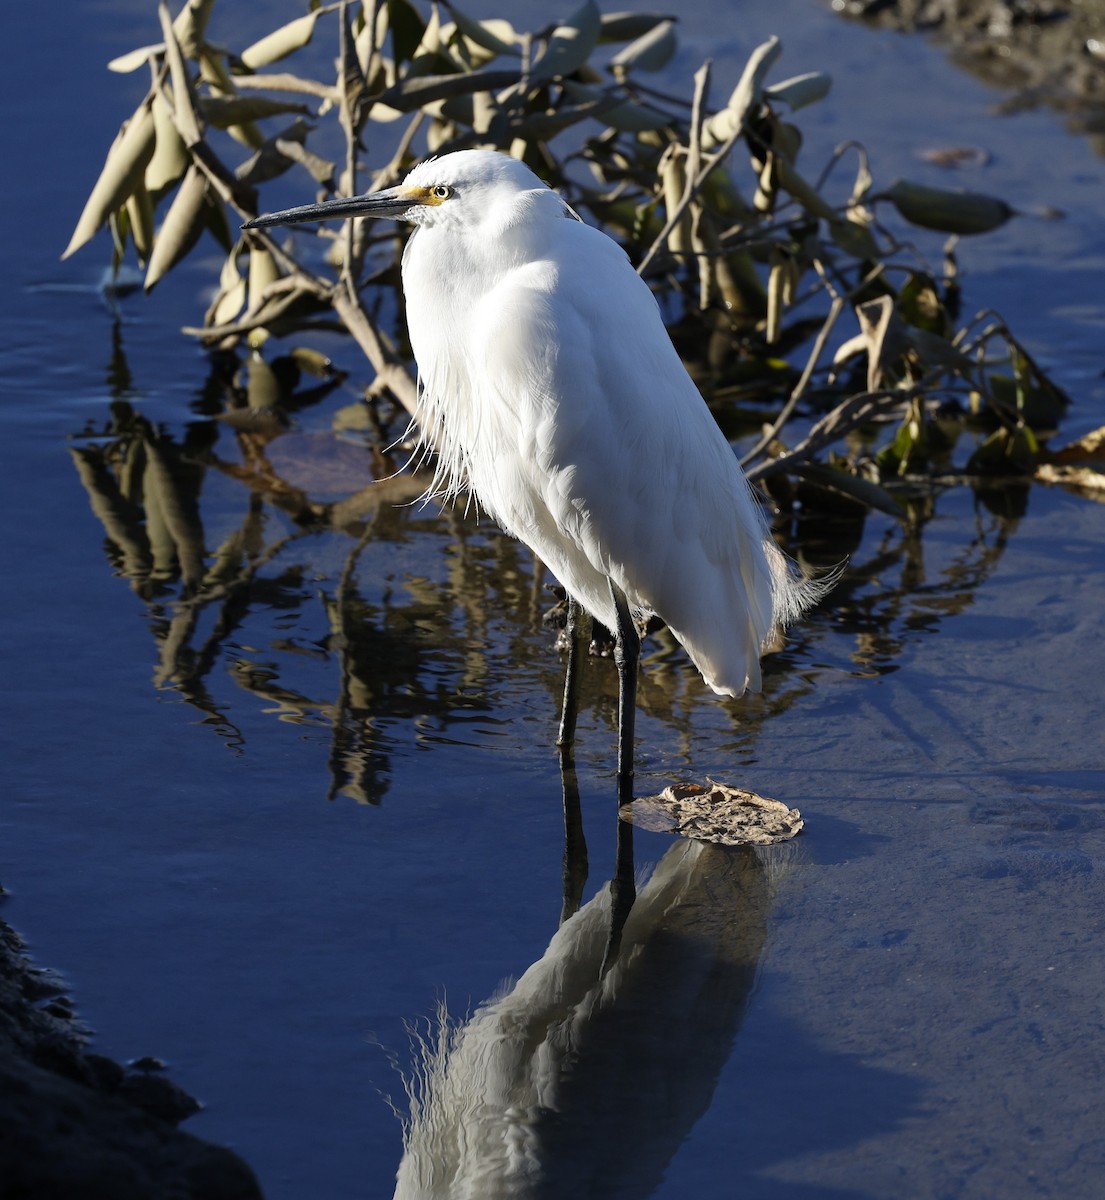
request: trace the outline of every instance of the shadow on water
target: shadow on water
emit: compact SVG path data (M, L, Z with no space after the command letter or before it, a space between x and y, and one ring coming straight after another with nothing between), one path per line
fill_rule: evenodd
M153 684L180 695L234 749L242 746L241 692L247 693L279 720L324 730L330 746L330 793L377 804L387 791L394 748L405 737L420 742L463 738L465 724L504 722L489 664L494 627L507 673L527 672L530 684L547 692L550 723L560 701L559 668L534 666L532 637L552 605L526 551L459 508L440 514L418 503L428 481L407 467L409 452L371 405L351 404L361 428L335 433L333 401L343 399L340 377L329 372L303 386L304 370L293 356L273 362L216 355L192 405L194 418L178 430L154 423L135 409L125 353L117 324L107 377L116 397L105 420L90 423L72 438L71 457L105 537L106 558L144 604L157 655ZM849 512L807 519L797 509L779 518L781 536L816 567L850 558L848 569L823 607L820 624L849 640L848 670L857 675L890 673L906 645L972 604L975 591L996 566L1023 510L1023 496L1011 490L976 497L976 534L934 573L926 569L921 536L936 508L936 493L911 498L909 521L888 523L873 540L861 514ZM761 721L789 706L814 686L816 625L808 622L765 665L765 693L730 703L738 755L751 752ZM687 758L701 689L675 641L663 629L647 643L639 707L672 728ZM611 673L587 671L580 702L612 730L617 724ZM311 430L295 417L313 409Z
M674 1155L707 1110L753 993L776 888L800 852L793 846L728 848L680 840L663 857L620 918L617 877L585 905L574 907L587 868L582 830L573 819L574 778L565 775L567 839L564 917L541 958L463 1020L450 1017L445 1005L413 1032L415 1068L405 1083L409 1106L395 1196L404 1200L477 1195L488 1200L538 1200L556 1197L648 1197L659 1185ZM857 1088L844 1116L832 1117L842 1107L818 1088L786 1113L751 1111L734 1127L732 1195L754 1195L764 1184L755 1172L793 1155L796 1138L808 1152L839 1148L894 1127L919 1110L918 1082L856 1063L847 1068ZM784 1030L790 1056L800 1052L811 1080L825 1077L829 1066L821 1049ZM618 855L618 875L633 870L630 839ZM804 1188L794 1195L826 1197L843 1193Z

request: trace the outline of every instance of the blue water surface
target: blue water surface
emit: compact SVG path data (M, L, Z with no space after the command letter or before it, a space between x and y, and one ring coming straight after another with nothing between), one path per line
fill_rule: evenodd
M612 769L615 686L610 662L589 663L577 765L590 868L579 915L557 934L564 891L562 785L553 746L561 664L540 615L553 603L527 555L474 515L390 503L345 527L309 531L210 463L229 459L236 437L209 420L210 363L180 327L200 323L217 249L114 317L99 288L111 251L104 236L65 264L57 261L118 124L140 99L145 79L106 73L109 57L159 38L152 4L130 0L67 9L64 34L42 9L9 29L3 188L8 227L0 350L5 630L0 878L10 891L3 917L27 937L37 961L66 973L97 1050L124 1060L156 1054L205 1106L185 1127L244 1155L271 1200L359 1198L400 1195L463 1194L440 1181L453 1127L467 1129L472 1160L455 1163L475 1195L808 1198L1099 1196L1105 1187L1101 1039L1105 771L1105 506L1037 486L1020 512L958 488L941 495L918 535L877 514L868 521L846 582L769 663L765 696L723 704L659 642L642 675L638 792L678 778L721 777L800 807L808 827L797 841L761 854L697 849L637 830L641 899L622 965L597 983L616 834ZM1102 161L1046 111L995 117L993 95L922 42L853 26L804 2L689 5L671 83L712 55L718 95L731 88L751 48L773 31L783 35L785 72L829 69L835 91L802 122L812 159L849 136L867 143L880 176L949 182L916 154L931 144L983 144L992 162L963 184L1005 195L1028 215L959 251L970 306L996 306L1076 401L1064 435L1105 425ZM164 453L203 446L202 516L209 552L243 529L272 550L242 605L209 606L187 627L175 589L142 591L110 545L73 456L110 443L122 413L144 420ZM330 422L353 388L303 413L284 445L311 470L343 453ZM216 15L230 42L272 27L279 13L223 2ZM426 1056L429 1042L431 1089L404 1153L405 1083ZM357 379L357 350L334 337L323 345ZM443 1004L455 1028L448 1057L433 1056ZM351 588L360 620L352 632L334 623ZM1061 222L1030 215L1048 205L1067 211ZM362 687L357 714L340 704Z

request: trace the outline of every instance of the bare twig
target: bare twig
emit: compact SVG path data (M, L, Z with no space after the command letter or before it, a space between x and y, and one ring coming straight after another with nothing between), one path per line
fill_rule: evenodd
M818 334L801 375L776 419L755 444L741 459L742 467L758 457L777 436L792 415L805 392L831 332L846 304L844 297L836 296L832 302L829 313Z

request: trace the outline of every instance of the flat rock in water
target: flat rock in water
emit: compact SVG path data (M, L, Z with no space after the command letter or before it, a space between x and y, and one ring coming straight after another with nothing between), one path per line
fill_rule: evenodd
M708 780L708 786L693 783L671 785L657 795L639 798L620 809L622 818L637 826L656 832L668 832L693 839L726 845L773 844L793 838L803 827L804 823L799 812L774 799L766 798L750 791Z

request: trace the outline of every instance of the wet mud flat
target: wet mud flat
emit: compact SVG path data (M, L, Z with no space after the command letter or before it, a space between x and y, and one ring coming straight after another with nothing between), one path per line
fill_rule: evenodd
M1042 104L1068 114L1072 128L1091 134L1105 135L1105 14L1100 5L1071 3L1060 0L1031 0L1027 4L1005 0L839 0L832 6L846 15L880 27L933 35L957 62L987 83L1009 92L999 107L1005 112Z

